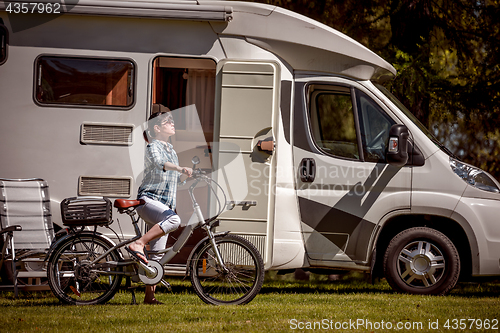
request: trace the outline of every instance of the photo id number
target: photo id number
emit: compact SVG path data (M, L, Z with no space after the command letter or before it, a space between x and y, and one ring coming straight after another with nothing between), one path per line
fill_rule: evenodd
M460 330L498 330L499 326L499 319L475 319L469 318L467 319L448 319L445 323L443 327L447 329Z
M41 3L31 2L21 3L17 2L15 3L8 3L7 7L6 7L5 11L12 14L17 14L22 13L27 14L31 13L32 14L36 13L43 14L61 14L61 3Z

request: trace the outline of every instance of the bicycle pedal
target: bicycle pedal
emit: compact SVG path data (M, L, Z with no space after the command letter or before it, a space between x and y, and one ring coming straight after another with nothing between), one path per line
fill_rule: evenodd
M166 287L169 292L173 291L172 290L172 288L170 284L166 281L162 279L160 282Z

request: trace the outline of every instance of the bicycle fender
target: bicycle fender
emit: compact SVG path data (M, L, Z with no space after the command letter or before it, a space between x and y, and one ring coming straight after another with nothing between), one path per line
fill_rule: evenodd
M200 248L205 245L206 242L209 241L209 238L210 237L206 236L196 244L190 254L187 260L186 265L186 276L190 276L190 264L191 260L194 255L199 249ZM214 234L214 238L223 237L229 234L231 232L229 231L222 231L224 232L219 232Z
M115 242L106 236L100 233L96 232L95 233L90 231L82 231L84 232L73 233L69 233L65 235L58 239L55 243L51 244L51 245L44 259L44 261L48 261L48 260L54 251L59 247L62 242L64 242L71 237L75 237L76 235L81 236L93 236L97 238L102 238L112 246L116 246ZM122 253L117 249L116 253L117 252L120 256L122 260L123 258Z

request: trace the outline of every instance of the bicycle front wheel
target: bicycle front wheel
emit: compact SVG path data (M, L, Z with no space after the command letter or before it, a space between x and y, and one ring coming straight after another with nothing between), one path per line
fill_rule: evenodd
M47 273L50 287L55 296L64 303L78 305L89 305L105 303L111 299L119 288L121 282L122 276L119 269L106 263L110 261L119 261L119 256L116 251L112 251L97 262L91 263L114 246L105 239L98 236L89 234L81 235L76 234L61 243L54 251L50 257L48 262Z
M216 237L215 241L225 267L221 267L218 262L215 252L211 243L207 242L195 253L190 263L191 282L197 295L206 303L216 305L245 304L249 302L257 295L261 288L264 280L264 266L262 258L255 246L245 239L239 236L233 235L228 235L220 237Z

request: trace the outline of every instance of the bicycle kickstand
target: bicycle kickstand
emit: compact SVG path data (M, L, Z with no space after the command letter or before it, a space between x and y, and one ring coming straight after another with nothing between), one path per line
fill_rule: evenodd
M132 287L130 277L127 277L126 279L126 283L125 288L130 291L131 291L132 295L132 300L131 304L133 305L137 305L135 294L135 288L137 287Z
M160 282L166 287L169 292L173 292L172 291L171 285L168 282L163 279Z

